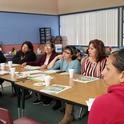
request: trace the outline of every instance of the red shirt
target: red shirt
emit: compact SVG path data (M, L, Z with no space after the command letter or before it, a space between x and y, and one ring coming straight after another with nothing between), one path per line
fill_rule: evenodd
M108 93L105 94L101 96L96 98L91 108L91 110L89 114L88 123L89 124L124 124L124 84L116 84L118 85L113 85L108 88Z

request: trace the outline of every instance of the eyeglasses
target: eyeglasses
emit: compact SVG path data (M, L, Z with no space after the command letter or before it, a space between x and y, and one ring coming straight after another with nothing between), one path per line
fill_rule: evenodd
M67 51L62 51L67 54L71 54L71 53Z

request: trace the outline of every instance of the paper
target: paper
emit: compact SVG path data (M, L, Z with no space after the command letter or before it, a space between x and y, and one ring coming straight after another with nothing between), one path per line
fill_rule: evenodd
M10 74L9 73L8 71L0 71L0 75Z
M38 74L43 72L39 70L33 70L31 71L24 71L24 73L29 74Z
M82 76L81 78L77 79L73 79L73 80L78 82L85 83L91 82L99 79L99 78L87 76Z
M60 70L46 70L48 71L43 71L43 73L50 74L59 73L60 72L64 72Z
M64 72L60 73L60 75L69 75L69 73L67 72Z
M32 85L37 86L42 86L43 85L42 82L38 82L40 83L35 83Z
M40 81L43 82L44 81L46 76L49 76L45 74L34 74L36 75L32 75L28 76L28 79L36 81ZM52 75L51 77L50 75L51 79L53 79Z
M61 85L55 84L53 84L53 85L45 87L43 88L45 89L40 90L40 91L50 94L56 94L61 92L70 88L70 86Z
M12 64L12 68L13 67L19 66L19 64Z
M95 99L96 98L89 98L89 100L86 100L87 105L88 107L88 111L90 111L90 110Z
M40 66L30 66L28 65L24 68L27 70L36 70L40 69Z

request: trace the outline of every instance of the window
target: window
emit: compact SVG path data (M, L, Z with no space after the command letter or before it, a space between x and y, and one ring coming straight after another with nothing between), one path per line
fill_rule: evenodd
M97 38L97 39L104 41L105 45L110 46L118 46L118 10L117 8L115 9L102 10L98 11L88 12L76 14L64 15L60 16L60 32L61 36L63 36L67 38L67 44L70 45L88 45L89 41Z

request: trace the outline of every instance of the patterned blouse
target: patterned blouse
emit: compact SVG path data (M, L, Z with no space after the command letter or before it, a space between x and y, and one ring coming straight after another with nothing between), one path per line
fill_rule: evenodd
M82 65L81 70L82 75L87 76L97 77L100 78L101 74L101 73L105 67L106 61L108 59L104 58L102 61L96 62L92 62L90 61L88 56L84 58L83 59L81 65Z

